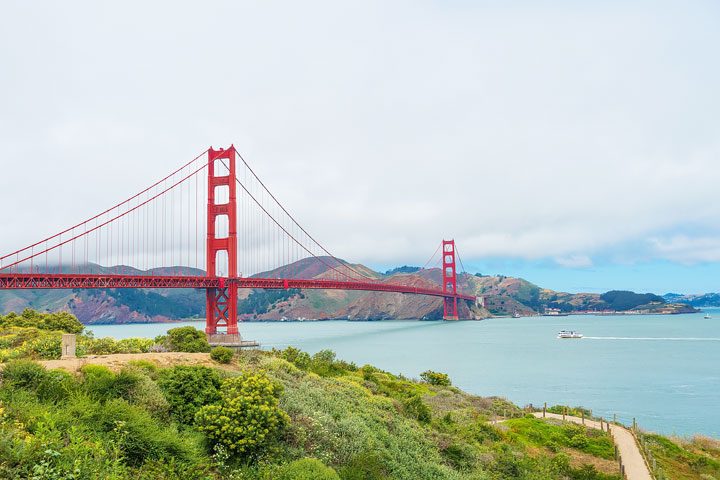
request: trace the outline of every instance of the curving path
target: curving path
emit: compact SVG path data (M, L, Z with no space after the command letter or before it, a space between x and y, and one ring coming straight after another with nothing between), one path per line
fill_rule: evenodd
M654 480L648 468L632 433L627 429L618 425L610 424L610 432L616 444L624 466L627 480ZM586 426L597 429L601 428L600 422L586 419L584 423ZM583 424L582 418L566 415L564 420L579 424ZM563 420L563 416L558 414L546 413L546 417L556 419ZM535 412L534 416L538 418L543 418L543 412Z

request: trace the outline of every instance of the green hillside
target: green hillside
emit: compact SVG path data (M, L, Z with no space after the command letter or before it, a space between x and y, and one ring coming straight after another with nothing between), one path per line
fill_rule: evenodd
M209 349L203 333L188 327L173 329L158 339L97 339L83 335L83 326L70 314L47 315L31 311L0 317L0 342L3 362L0 377L0 479L287 479L378 480L382 479L553 480L620 480L609 434L562 422L537 420L503 398L472 396L453 387L447 375L429 371L412 380L368 365L358 366L338 359L327 349L311 356L292 347L270 351L247 351L235 355L220 348L206 354ZM720 451L712 441L684 443L653 435L657 458L671 472L716 474ZM77 334L80 355L135 352L136 356L92 356L84 366L72 360L45 364L65 369L46 369L31 360L58 359L60 336L64 331ZM178 353L139 353L170 350ZM501 424L491 422L499 417L506 419Z

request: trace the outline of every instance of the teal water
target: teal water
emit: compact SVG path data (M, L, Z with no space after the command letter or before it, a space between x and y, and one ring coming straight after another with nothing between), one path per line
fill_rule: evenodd
M427 369L447 372L458 387L472 394L503 396L520 405L555 403L586 406L596 414L630 423L634 416L642 428L663 433L685 435L700 433L720 438L720 309L708 310L714 318L705 320L702 314L667 316L593 316L502 318L473 322L396 321L371 322L326 321L320 322L246 323L240 327L244 338L260 341L264 348L295 346L312 353L327 348L334 350L340 358L362 365L368 363L389 371L412 377ZM117 326L92 326L95 335L122 338L136 336L153 337L179 324L138 324ZM563 329L580 330L586 337L580 340L558 340L555 333ZM186 323L203 329L203 323Z

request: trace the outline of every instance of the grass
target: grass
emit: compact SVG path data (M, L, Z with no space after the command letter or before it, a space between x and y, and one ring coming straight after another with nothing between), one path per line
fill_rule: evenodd
M516 441L528 446L542 447L552 452L556 452L562 447L568 448L580 451L602 459L614 460L614 444L610 435L597 429L587 428L581 425L529 418L509 419L504 423L509 429Z
M709 480L720 478L720 441L700 436L696 436L689 439L674 438L672 439L654 434L644 434L642 437L646 447L655 460L659 479L687 480L696 479L705 479Z

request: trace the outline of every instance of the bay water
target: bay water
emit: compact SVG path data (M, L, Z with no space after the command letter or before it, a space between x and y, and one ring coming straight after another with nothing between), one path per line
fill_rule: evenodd
M291 345L311 353L330 348L342 359L361 365L370 364L394 373L414 378L427 369L448 373L455 385L469 393L485 396L502 396L520 405L564 404L592 409L594 414L630 424L635 417L642 428L666 434L691 435L697 433L720 438L720 309L707 309L713 318L705 319L702 314L625 316L591 316L498 318L481 321L444 322L415 320L360 322L341 321L299 322L249 322L241 324L243 339L260 341L262 348L283 348ZM89 328L98 337L153 337L179 325L192 325L203 330L204 322L184 322L168 324L97 325ZM556 333L562 329L579 331L586 336L582 339L556 339Z

